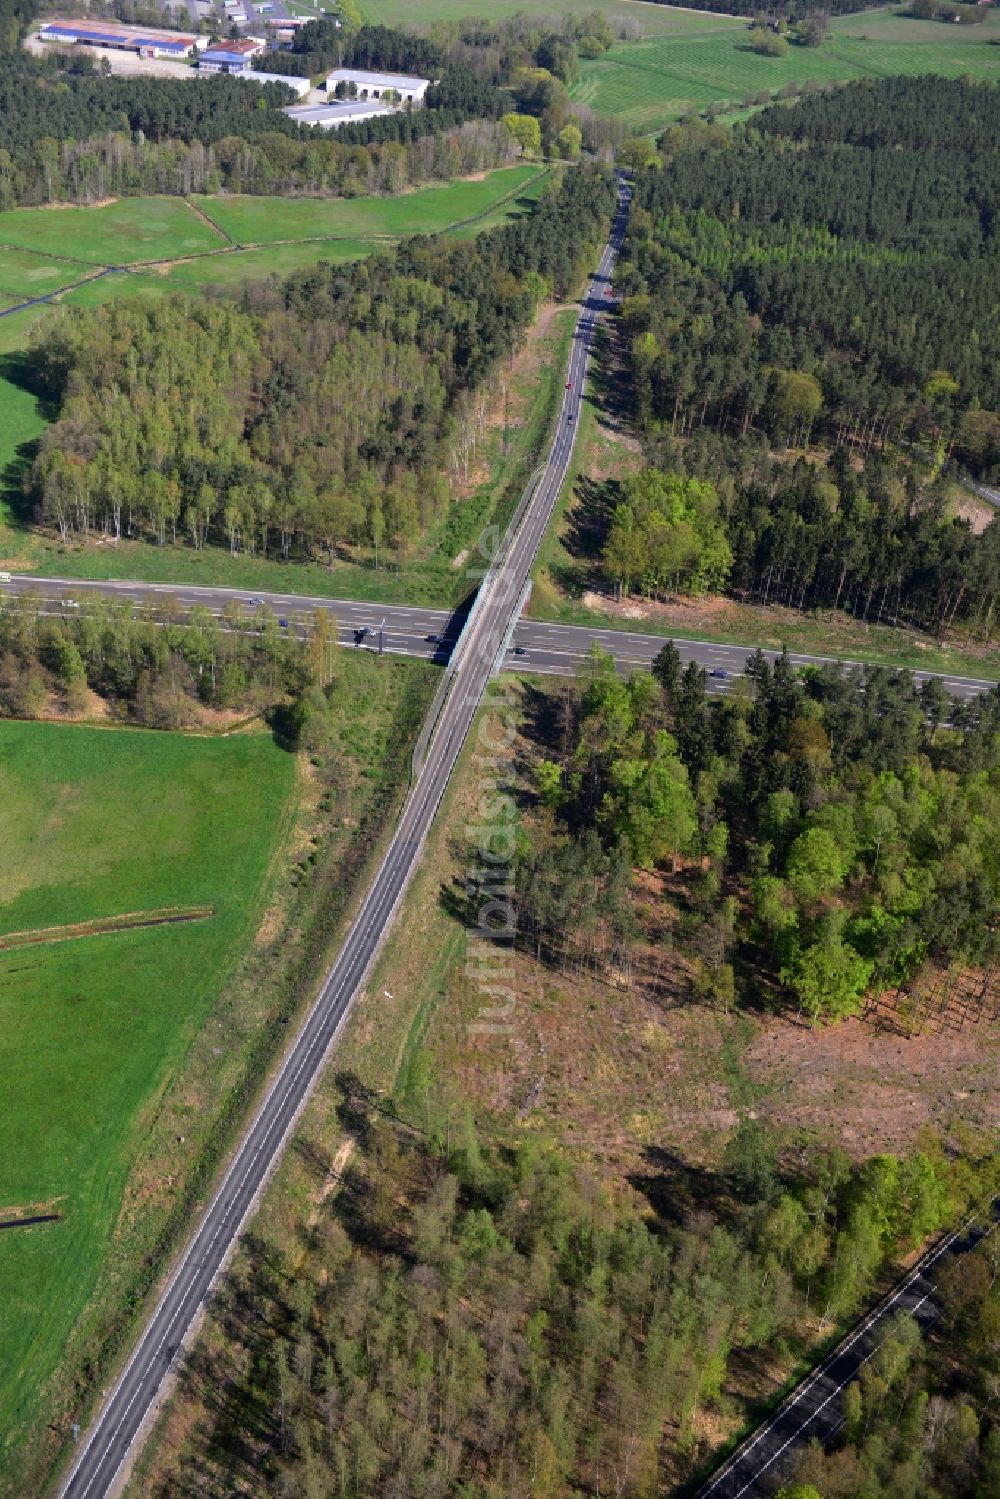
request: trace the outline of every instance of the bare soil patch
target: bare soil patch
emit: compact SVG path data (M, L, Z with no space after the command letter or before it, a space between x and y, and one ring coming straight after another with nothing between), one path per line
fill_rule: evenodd
M995 508L971 495L965 494L955 503L955 514L957 518L967 523L974 535L982 535L997 514Z
M520 347L486 386L477 394L472 415L478 427L477 449L468 474L452 472L450 480L453 499L466 499L489 480L494 457L487 437L506 429L513 434L525 421L536 394L540 371L552 362L553 343L558 339L558 329L552 325L559 314L573 309L572 304L550 302L543 305L534 323L530 326ZM456 560L452 566L462 565Z
M932 1125L946 1131L958 1122L987 1129L1000 1128L1000 1024L981 1024L957 1034L904 1037L882 1032L860 1019L817 1030L782 1019L769 1019L762 1024L746 1056L750 1074L768 1091L760 1111L781 1128L827 1137L858 1159L879 1151L905 1152L922 1127Z

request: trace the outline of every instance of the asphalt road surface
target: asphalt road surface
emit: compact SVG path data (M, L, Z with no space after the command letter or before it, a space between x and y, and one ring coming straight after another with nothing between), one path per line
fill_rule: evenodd
M699 1491L695 1499L748 1499L773 1493L796 1451L813 1440L828 1443L842 1424L842 1393L890 1335L894 1318L902 1312L912 1315L925 1333L939 1314L928 1273L948 1258L968 1251L984 1237L984 1229L967 1224L961 1231L949 1234L931 1248L899 1283L790 1395L770 1418L745 1441Z
M461 616L432 608L359 602L288 593L264 592L258 594L223 588L129 582L100 582L15 575L0 585L0 594L34 593L46 611L66 615L89 596L103 594L157 612L178 604L183 610L202 606L218 617L237 601L248 614L262 601L292 630L304 628L315 609L331 611L336 620L342 645L377 651L381 624L384 651L446 662L453 651L463 623ZM566 626L519 618L500 664L511 671L570 676L578 671L594 641L615 657L622 672L649 668L666 637L588 626ZM674 638L683 663L694 660L709 670L727 674L709 679L709 691L724 692L742 675L748 655L755 649L753 643L729 645ZM937 675L951 695L965 700L996 686L995 680L915 670L917 684ZM794 666L818 665L837 660L846 665L857 664L838 658L792 652L788 656ZM765 650L765 656L772 661L778 653ZM560 436L568 425L565 411Z
M449 686L423 766L402 812L399 825L352 928L319 995L254 1116L125 1367L81 1445L61 1491L67 1499L97 1499L110 1493L127 1457L155 1406L160 1389L284 1146L397 911L470 726L519 609L537 547L547 527L569 464L596 320L604 304L603 295L627 221L626 187L621 185L622 203L597 273L589 285L575 331L559 425L545 468L523 513L520 508L495 564L485 579L449 665Z
M996 508L1000 508L1000 489L994 486L984 485L971 480L958 480L966 488L985 500Z

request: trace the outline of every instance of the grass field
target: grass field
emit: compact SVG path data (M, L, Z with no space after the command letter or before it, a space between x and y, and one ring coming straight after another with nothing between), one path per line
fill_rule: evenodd
M113 275L66 292L65 301L84 306L122 295L237 284L314 265L320 260L350 260L369 254L375 245L418 233L454 232L469 236L521 214L540 196L550 173L533 165L498 169L477 181L462 181L421 189L393 198L363 198L351 200L242 197L201 198L195 204L176 198L126 199L97 208L14 209L0 215L0 307L72 287L101 269L135 267L126 275ZM20 345L12 334L13 319L0 319L0 353Z
M536 166L528 165L494 171L477 181L463 181L423 188L399 196L382 198L334 199L296 198L270 199L247 196L229 196L194 200L232 241L241 245L256 245L282 241L322 238L366 239L378 236L397 238L409 234L436 233L462 221L490 212L502 196L515 195L540 174Z
M234 250L225 254L178 262L164 269L163 274L135 273L143 276L144 290L151 279L156 279L166 291L197 291L211 286L230 287L274 275L285 276L295 271L314 267L320 260L334 262L359 259L371 253L373 246L368 240L358 239L314 240L298 243L275 245L260 249Z
M0 246L12 246L70 258L85 263L76 278L86 273L85 265L108 266L175 258L182 255L199 254L224 247L226 241L183 198L122 199L99 207L66 207L39 209L12 209L0 214Z
M45 295L78 281L92 273L92 268L55 257L12 248L0 247L0 295L12 302Z
M48 314L48 309L44 306L11 313L7 316L0 318L0 356L26 347L33 327ZM0 445L3 441L4 425L0 419ZM0 453L0 466L3 461L2 451ZM4 411L0 404L0 418Z
M1000 39L1000 14L991 13L985 23L969 28L915 20L891 10L833 20L827 40L818 48L791 47L786 57L773 59L756 56L750 49L745 25L734 26L728 18L702 17L702 26L669 36L650 36L641 42L617 44L604 58L582 64L580 78L573 90L574 100L602 114L616 116L638 132L652 132L689 111L712 107L723 113L760 91L778 92L786 85L932 73L1000 79L1000 49L990 44Z
M295 783L294 761L261 732L216 741L137 731L7 722L0 724L0 931L79 921L154 907L204 903L216 912L210 920L0 953L0 1024L4 1038L4 1107L0 1116L0 1208L4 1219L47 1210L61 1214L59 1221L0 1233L0 1282L4 1287L4 1314L0 1321L0 1473L5 1443L14 1447L36 1414L40 1389L59 1359L68 1334L92 1294L119 1208L126 1172L152 1110L218 992L225 974L259 920L268 872Z

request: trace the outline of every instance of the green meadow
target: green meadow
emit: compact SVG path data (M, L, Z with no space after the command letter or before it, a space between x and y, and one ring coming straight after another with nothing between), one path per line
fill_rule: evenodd
M19 248L67 257L83 263L71 279L77 280L87 273L87 265L102 267L170 259L225 248L225 238L204 221L190 203L180 198L126 198L99 206L15 209L0 213L0 246Z
M477 181L461 181L423 188L397 196L349 199L279 198L229 195L195 200L221 229L238 245L259 245L272 242L324 238L362 239L438 233L466 220L478 218L494 209L501 198L514 197L540 174L537 166L526 165L495 170Z
M638 132L652 132L692 110L728 113L759 93L777 93L788 86L931 73L1000 79L1000 13L992 12L984 23L969 27L919 21L890 10L834 19L825 42L814 48L791 46L785 57L771 59L752 52L746 23L733 24L732 18L702 16L703 25L675 34L615 45L603 58L582 63L579 79L572 91L574 100L600 114L613 115Z
M214 286L227 288L273 276L286 276L296 271L313 267L320 261L334 262L359 259L371 253L373 245L364 239L331 239L269 246L259 249L235 250L227 254L178 262L165 269L162 275L146 273L143 277L143 290L147 290L149 281L158 281L163 291L197 291Z
M44 296L93 274L93 267L60 259L54 255L42 254L0 245L0 295L8 302L14 303L40 296Z
M189 201L176 198L124 199L100 206L10 210L0 214L0 305L50 295L92 277L101 270L115 269L115 276L66 293L67 300L83 303L149 288L161 280L172 286L230 285L315 264L320 259L352 259L371 252L374 244L416 234L444 233L453 227L474 232L522 213L539 196L550 173L534 164L495 170L477 181L460 181L419 189L396 197L343 199L224 196ZM128 278L116 273L132 267Z
M55 1212L58 1220L0 1232L0 1282L5 1290L0 1332L0 1472L37 1415L39 1396L94 1288L122 1200L124 1181L155 1099L162 1095L262 914L275 847L283 837L295 785L294 760L262 732L215 740L162 733L8 721L0 724L0 933L47 927L159 907L204 904L215 912L209 920L0 951L0 1025L4 1039L4 1102L0 1123L0 1220Z

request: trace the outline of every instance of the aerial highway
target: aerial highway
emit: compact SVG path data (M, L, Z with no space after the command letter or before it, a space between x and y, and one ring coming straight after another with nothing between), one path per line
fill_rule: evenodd
M61 614L98 595L156 612L175 605L182 610L202 607L217 617L237 603L248 616L260 604L267 604L289 630L304 629L315 610L327 610L336 618L339 640L346 646L387 652L447 662L461 631L464 615L427 607L352 601L285 592L237 590L203 586L104 581L99 582L16 574L0 584L0 594L34 595L47 612ZM595 642L615 657L622 672L648 668L664 643L665 636L595 626L574 626L538 621L522 616L517 623L501 664L507 670L556 675L575 675ZM731 644L674 638L683 663L694 660L710 671L725 672L726 677L709 678L709 690L723 692L742 675L747 657L755 648L754 642ZM953 697L967 699L992 688L996 680L915 670L917 683L937 675ZM791 652L789 658L794 666L818 665L842 658ZM769 649L764 655L772 660L777 653Z
M404 806L395 833L336 960L239 1143L125 1365L74 1455L61 1490L66 1499L96 1499L111 1493L131 1450L154 1412L160 1391L287 1140L398 910L457 759L521 605L536 550L547 527L568 468L596 322L605 303L603 294L625 231L628 189L622 182L618 212L597 272L588 285L576 326L558 428L543 471L516 514L484 581L448 664L448 686L422 766Z
M966 1253L995 1229L995 1222L988 1228L972 1222L940 1239L802 1382L785 1399L772 1414L731 1455L697 1492L696 1499L745 1499L772 1493L778 1476L787 1476L787 1468L798 1449L813 1440L829 1442L842 1423L842 1393L890 1335L895 1318L904 1313L912 1316L925 1333L939 1315L930 1274L950 1257Z

